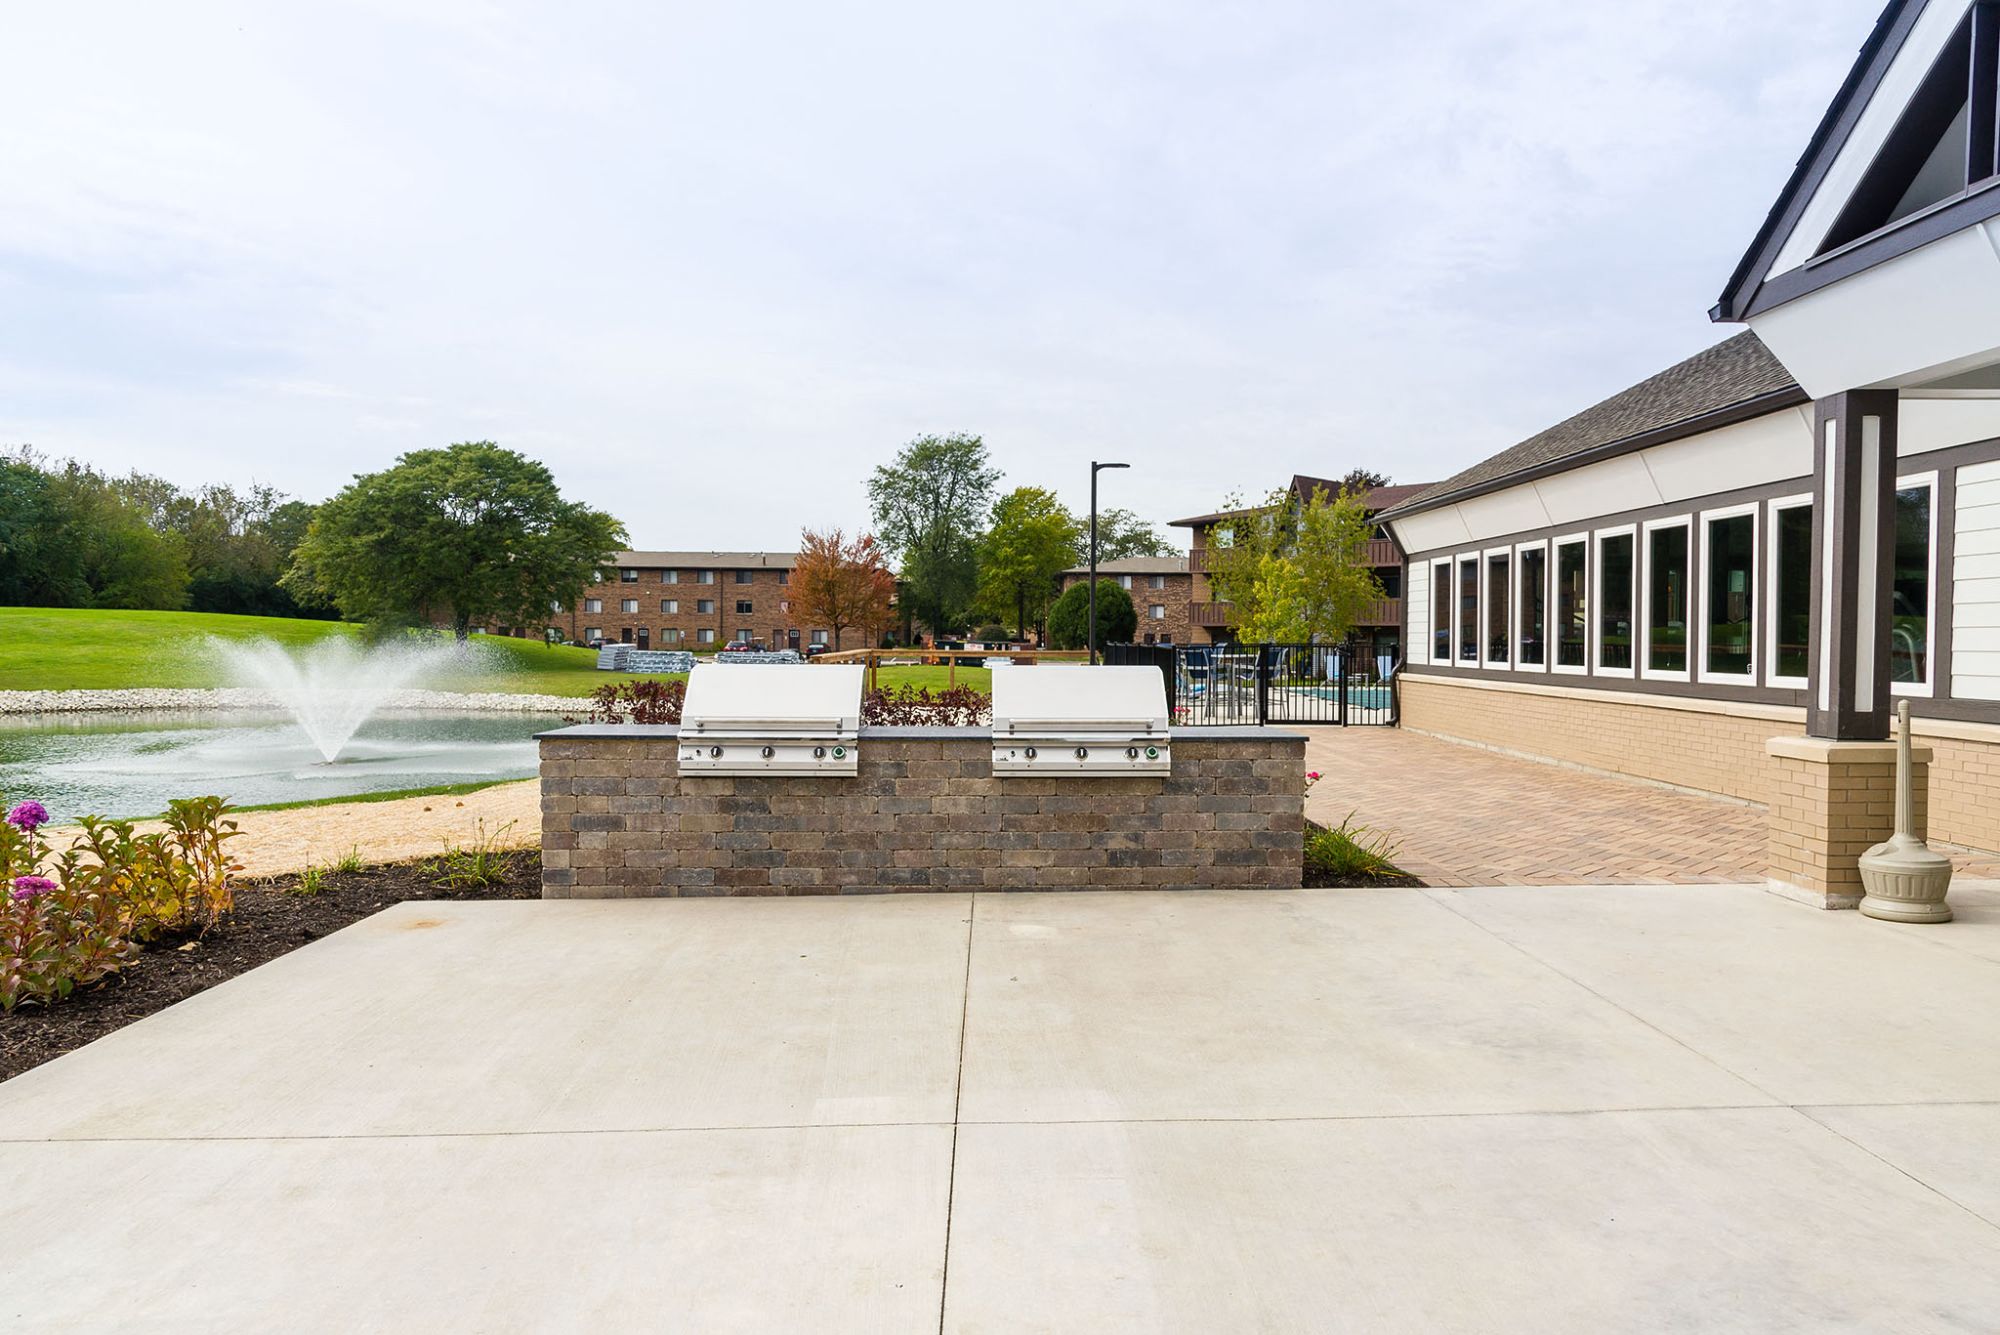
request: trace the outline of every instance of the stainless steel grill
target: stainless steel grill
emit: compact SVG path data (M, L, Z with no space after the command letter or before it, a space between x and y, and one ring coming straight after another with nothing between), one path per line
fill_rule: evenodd
M993 767L996 774L1046 773L1091 775L1165 774L1172 771L1164 677L1156 667L1063 667L1043 665L993 674Z
M855 775L864 669L858 665L720 665L711 663L692 668L680 726L680 766L683 774L724 776L813 774L837 777Z

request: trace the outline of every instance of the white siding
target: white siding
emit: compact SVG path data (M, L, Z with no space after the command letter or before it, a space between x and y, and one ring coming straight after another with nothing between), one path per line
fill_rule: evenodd
M1956 512L1954 517L1953 616L1951 695L1958 699L2000 700L2000 461L1958 468Z
M1429 662L1431 601L1430 594L1430 568L1428 562L1416 562L1406 566L1405 599L1408 628L1404 651L1404 663Z

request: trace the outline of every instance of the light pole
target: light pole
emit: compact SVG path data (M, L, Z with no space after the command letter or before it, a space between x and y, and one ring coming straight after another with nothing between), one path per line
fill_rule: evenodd
M1097 625L1095 616L1098 551L1097 518L1097 475L1101 470L1130 468L1130 464L1113 462L1103 463L1092 460L1091 465L1090 488L1088 617L1087 626L1088 660L1090 665L1097 665Z

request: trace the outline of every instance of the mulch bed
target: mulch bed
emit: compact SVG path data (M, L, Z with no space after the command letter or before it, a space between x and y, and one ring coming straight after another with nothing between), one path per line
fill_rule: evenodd
M289 893L298 884L296 876L238 884L231 921L191 944L181 939L157 941L129 968L52 1006L23 1005L10 1015L0 1015L0 1081L11 1077L390 906L408 900L536 899L541 895L539 855L532 851L505 855L506 873L499 883L477 888L449 889L439 886L423 862L377 866L356 872L327 874L317 895Z

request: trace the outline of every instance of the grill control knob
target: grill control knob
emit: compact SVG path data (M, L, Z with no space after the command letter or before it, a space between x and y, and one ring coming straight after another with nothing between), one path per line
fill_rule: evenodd
M815 759L823 759L826 755L826 748L823 746L815 746L813 752Z
M1159 751L1157 747L1149 746L1145 748L1146 759L1155 760L1159 758Z
M834 758L839 759L844 758L847 752L845 747L836 745L833 749L833 754Z
M718 759L722 756L724 750L719 746L711 746L709 753L710 757Z
M1126 758L1133 760L1138 760L1140 753L1137 747L1128 747L1126 750Z
M1024 753L1026 758L1032 760L1036 758L1037 754L1036 748L1032 747L1026 747Z
M1080 746L1075 749L1075 755L1078 760L1088 759L1089 751L1087 747Z
M768 759L772 758L775 753L773 746L766 745L761 748L761 754L763 758Z

